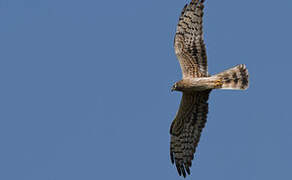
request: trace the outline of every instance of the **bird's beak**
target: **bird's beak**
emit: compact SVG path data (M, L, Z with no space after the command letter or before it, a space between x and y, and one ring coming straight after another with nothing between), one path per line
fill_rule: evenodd
M172 93L174 91L174 87L172 87L171 90Z

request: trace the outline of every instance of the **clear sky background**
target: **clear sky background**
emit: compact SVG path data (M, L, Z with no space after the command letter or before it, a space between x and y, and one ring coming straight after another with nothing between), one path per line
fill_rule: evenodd
M187 1L181 0L149 0L145 1L129 0L119 0L0 0L0 180L72 180L161 179L174 180L179 179L176 169L171 163L169 157L169 128L179 106L181 94L169 92L172 84L181 78L181 72L174 53L173 40L179 14ZM250 73L250 88L246 91L213 91L210 97L208 121L199 144L189 179L260 180L290 180L292 176L292 151L291 84L292 0L273 0L205 0L204 30L209 64L209 72L213 74L242 63L246 64Z

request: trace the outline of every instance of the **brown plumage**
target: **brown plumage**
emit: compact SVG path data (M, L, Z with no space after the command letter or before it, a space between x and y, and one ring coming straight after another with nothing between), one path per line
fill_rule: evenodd
M183 93L179 109L171 125L170 132L171 135L170 150L171 163L175 163L179 175L186 177L186 174L190 174L190 169L196 148L200 139L201 133L206 123L208 110L208 102L209 95L212 89L236 89L243 90L248 88L248 72L245 65L242 64L220 73L216 75L210 76L208 73L207 58L205 45L203 40L202 19L203 18L204 0L192 0L189 4L185 5L180 16L175 37L174 44L175 52L179 61L182 71L183 78L172 86L172 90L179 91Z

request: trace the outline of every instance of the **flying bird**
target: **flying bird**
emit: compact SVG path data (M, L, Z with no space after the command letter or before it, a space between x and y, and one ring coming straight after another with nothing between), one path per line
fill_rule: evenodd
M249 84L248 77L248 72L245 65L241 64L220 73L212 76L208 74L206 49L203 38L202 19L203 18L204 0L193 0L188 4L186 4L181 13L177 27L174 42L175 53L179 61L182 72L182 80L175 83L172 87L172 91L178 91L182 92L182 97L179 109L171 125L170 130L171 137L170 144L170 154L171 162L175 164L179 175L186 177L186 173L190 174L190 169L201 134L206 122L208 110L208 102L209 95L212 89L226 89L243 90L247 89Z

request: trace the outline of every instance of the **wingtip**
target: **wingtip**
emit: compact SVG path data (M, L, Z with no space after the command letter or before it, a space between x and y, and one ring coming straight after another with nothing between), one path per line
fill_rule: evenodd
M170 152L170 155L171 163L174 164L174 159L173 152Z
M181 170L178 164L176 164L177 171L180 177L182 174Z
M186 174L185 169L182 164L181 166L181 170L184 178L186 178Z
M185 168L188 174L189 175L190 175L190 171L189 166L186 166Z
M187 170L188 173L188 170L186 169L185 168L183 164L177 163L176 162L176 166L179 176L184 176L182 177L186 178L186 170Z

